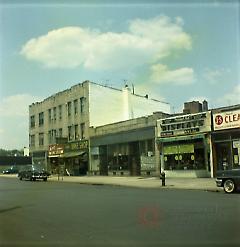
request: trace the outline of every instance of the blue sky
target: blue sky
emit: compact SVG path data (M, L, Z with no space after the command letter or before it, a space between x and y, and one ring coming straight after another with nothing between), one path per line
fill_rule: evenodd
M172 111L181 111L185 101L207 99L211 108L240 103L240 50L239 27L239 1L172 1L170 5L165 1L131 1L118 1L118 5L112 1L94 1L90 3L78 1L68 1L68 5L51 1L10 1L0 1L0 148L21 148L28 145L28 105L85 80L106 84L119 88L123 87L126 79L129 85L134 84L135 92L169 102L172 107Z

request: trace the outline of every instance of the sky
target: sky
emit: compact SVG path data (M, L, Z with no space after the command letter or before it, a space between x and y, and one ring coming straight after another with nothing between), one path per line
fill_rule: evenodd
M31 103L42 100L55 93L87 80L121 89L127 83L130 87L134 85L135 93L144 95L170 103L172 112L182 112L183 103L194 100L207 100L210 108L240 104L240 30L239 1L189 1L185 0L179 1L174 0L169 3L165 0L101 1L8 1L0 0L0 148L9 149L28 147L28 107Z

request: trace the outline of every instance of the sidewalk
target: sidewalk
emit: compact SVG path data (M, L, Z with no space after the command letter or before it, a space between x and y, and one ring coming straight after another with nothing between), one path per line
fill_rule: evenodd
M155 177L121 177L115 176L117 177L103 176L83 176L77 177L73 176L69 177L68 175L63 177L59 177L59 182L73 182L83 184L104 185L113 185L133 187L144 188L151 188L172 189L170 188L177 189L194 189L212 191L222 191L222 188L217 188L214 178L167 178L165 187L162 186L162 182L159 178ZM58 176L51 176L48 181L58 181Z
M162 182L159 178L155 177L121 177L115 176L117 177L107 176L69 176L59 177L56 175L49 177L48 181L59 182L70 182L82 184L101 185L112 185L132 187L143 188L175 189L194 189L208 191L222 191L222 188L217 187L214 178L166 178L166 186L164 187L162 186ZM18 176L15 174L13 175L0 175L0 177L10 177L15 178Z

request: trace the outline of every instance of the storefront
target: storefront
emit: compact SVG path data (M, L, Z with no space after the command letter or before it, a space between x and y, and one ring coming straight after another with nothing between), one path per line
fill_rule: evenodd
M57 174L61 173L61 175L74 175L72 176L86 175L88 170L88 140L80 140L82 141L77 141L71 142L64 144L58 144L50 145L49 148L49 162L51 167L52 173Z
M213 112L213 124L212 141L213 159L214 173L218 170L228 170L240 168L240 104L237 108L232 110L224 108L224 110L220 110Z
M125 176L155 175L156 171L155 166L155 156L154 133L154 127L147 128L137 129L133 131L128 131L97 136L91 138L91 146L90 150L91 154L91 166L90 173L94 175Z
M210 112L202 112L200 113L183 115L157 120L157 135L156 139L161 158L160 157L161 167L161 171L164 171L168 177L209 177L211 168L210 159L210 142L211 120L211 116Z

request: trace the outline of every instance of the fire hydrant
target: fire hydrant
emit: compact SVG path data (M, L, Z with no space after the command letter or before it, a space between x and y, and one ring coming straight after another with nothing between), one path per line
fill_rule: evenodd
M166 186L165 185L166 176L164 172L161 172L160 176L161 174L160 178L162 181L162 186Z

